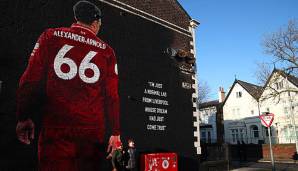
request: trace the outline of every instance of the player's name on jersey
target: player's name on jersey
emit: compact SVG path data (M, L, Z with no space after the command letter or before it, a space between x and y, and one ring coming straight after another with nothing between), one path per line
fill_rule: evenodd
M100 42L93 39L87 38L85 37L74 33L62 31L54 31L53 35L59 37L70 39L76 41L90 45L101 48L102 49L106 49L106 44Z

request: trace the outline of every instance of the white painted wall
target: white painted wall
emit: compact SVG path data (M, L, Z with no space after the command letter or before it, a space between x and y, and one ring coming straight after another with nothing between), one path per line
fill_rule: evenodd
M261 97L261 99L265 99L260 104L261 110L261 112L266 112L269 108L269 112L275 114L275 118L272 126L274 131L272 131L273 137L277 144L278 143L294 143L295 133L294 135L293 127L291 127L291 126L293 122L293 117L294 115L297 130L295 131L298 131L298 94L292 92L289 97L288 91L281 94L280 98L272 98L266 99L264 98L267 97L274 91L269 88L266 88L263 93ZM269 83L272 87L276 86L274 85L273 81L278 82L283 82L283 88L277 91L283 91L289 89L298 89L297 87L283 77L275 73L272 77ZM291 113L291 105L293 110ZM293 111L293 116L292 114Z
M238 137L238 140L242 141L242 140L246 143L258 143L258 139L259 140L263 139L263 134L261 124L259 118L258 119L259 114L258 103L240 84L236 83L227 99L223 107L223 113L225 132L225 142L234 144L238 142L235 139L235 133ZM253 133L251 129L254 125L258 127L259 134L258 138L255 138ZM236 92L241 92L242 96L237 98Z
M216 116L217 110L215 106L210 107L204 108L199 110L200 121L200 125L210 125L213 127L211 128L206 129L204 128L200 129L201 135L205 132L205 134L209 134L206 132L210 131L211 133L211 139L212 143L215 143L217 140L217 133Z
M247 117L258 116L258 104L256 100L243 88L240 84L236 83L231 92L229 96L224 105L223 110L224 116L223 114L224 120L239 120ZM236 92L242 92L242 97L238 98L236 96ZM251 113L253 110L253 114Z

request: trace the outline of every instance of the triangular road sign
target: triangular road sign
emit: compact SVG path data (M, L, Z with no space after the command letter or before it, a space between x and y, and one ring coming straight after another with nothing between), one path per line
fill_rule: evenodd
M270 114L264 114L260 116L259 117L263 126L268 127L270 127L274 119L274 114L272 113L268 113Z

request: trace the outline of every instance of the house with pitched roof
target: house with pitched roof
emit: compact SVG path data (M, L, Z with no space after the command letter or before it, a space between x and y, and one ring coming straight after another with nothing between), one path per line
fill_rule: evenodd
M267 81L263 87L239 80L235 79L235 80L226 97L223 103L224 134L225 143L235 144L238 143L251 143L255 144L260 143L268 143L268 129L261 125L259 117L262 114L266 112L273 113L275 116L271 128L270 126L272 137L272 142L277 144L294 143L295 139L298 135L298 78L294 76L277 69L274 69Z
M260 98L260 108L261 112L269 112L275 115L273 123L271 129L273 140L276 143L282 144L287 143L295 143L295 137L298 136L298 78L292 75L287 74L281 70L275 69L274 70L267 81L264 87L264 90Z
M223 125L223 120L222 103L225 97L225 93L223 88L221 87L220 86L218 94L219 96L218 100L214 100L205 102L199 104L199 111L200 131L200 141L203 143L208 144L213 143L222 144L223 142L223 136L224 132Z
M226 143L234 144L241 143L253 143L255 144L264 142L264 131L262 131L262 127L261 123L259 119L260 112L260 108L259 99L264 88L241 80L235 79L235 80L226 97L223 103L223 108L224 130L224 138Z

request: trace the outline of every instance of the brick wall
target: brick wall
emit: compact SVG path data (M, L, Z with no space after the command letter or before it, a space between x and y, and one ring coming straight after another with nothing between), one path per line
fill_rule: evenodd
M166 26L181 32L179 33L175 31L172 37L171 47L177 49L183 49L189 51L191 47L190 47L189 43L192 39L191 37L191 33L189 30L190 22L191 18L189 16L184 10L182 6L175 0L144 0L140 1L134 0L101 0L101 1L95 0L91 1L99 5L99 7L103 7L103 13L105 17L103 19L104 23L110 22L108 18L110 11L106 8L104 4L110 4L118 6L120 8L124 8L130 12L122 11L119 17L126 21L125 16L131 12L144 17L148 18L149 20L153 20ZM158 19L151 16L153 16L160 18ZM147 13L145 14L139 11ZM174 26L168 23L176 25ZM160 19L165 21L158 20ZM102 1L103 3L99 3ZM148 21L147 19L144 20Z
M47 28L54 27L69 26L74 21L73 17L72 6L76 1L72 0L56 1L45 0L41 1L30 0L26 1L19 0L15 1L4 0L0 4L3 8L2 13L9 17L4 17L0 19L0 42L2 46L0 49L0 79L3 83L2 91L0 94L0 131L3 132L0 141L0 170L9 170L4 168L11 168L10 170L35 170L37 158L37 137L32 147L25 146L16 139L15 132L15 105L15 97L19 79L24 70L27 65L28 57L40 33ZM190 43L192 39L188 30L189 22L189 17L175 0L117 0L122 2L170 22L183 28L184 29L174 28L175 30L165 27L170 25L159 21L163 26L155 23L135 15L102 3L100 0L89 0L99 5L102 9L104 14L103 23L99 36L108 43L115 49L119 63L119 75L122 83L126 83L130 80L145 77L140 73L145 69L136 64L152 63L156 61L152 66L148 65L147 68L162 68L173 67L169 57L162 61L160 60L162 52L165 48L170 47L189 50L191 48ZM192 107L192 102L178 98L185 103L182 105L171 105L176 108L170 110L180 113L173 125L184 125L183 129L191 131L184 131L190 134L188 137L183 131L183 139L170 144L172 149L176 148L180 144L182 152L190 154L196 152L193 146L194 137L193 133L192 119L193 115L187 116L181 114L188 110L187 105ZM131 87L124 84L120 84L120 91L124 92L122 99L129 101L125 93L136 92L133 88L139 86L142 82L133 81ZM198 167L191 162L196 163L196 158L191 160L187 154L187 157L180 157L183 170L199 170L194 168L188 169L186 167ZM159 73L166 74L173 74L168 77L177 75L175 68L168 72L164 69ZM175 80L179 78L173 77L172 83L181 88L178 81ZM187 96L181 91L184 97L191 97L192 92L189 91ZM177 93L175 87L171 86L171 92ZM173 138L181 138L176 134L171 134ZM184 141L191 142L189 146L185 145ZM130 102L133 106L137 103ZM111 2L115 0L105 0ZM128 87L133 90L128 91ZM159 67L163 65L168 67ZM133 107L129 106L133 110L135 111ZM130 130L137 130L133 129L126 128Z
M275 144L277 145L272 145L273 152L275 160L284 160L293 159L293 157L296 151L295 144ZM263 157L265 159L270 159L270 149L269 144L264 144L262 145Z
M144 0L140 2L139 0L117 0L134 7L151 14L155 16L170 22L186 29L188 29L190 17L188 15L176 0ZM113 0L109 0L107 1L113 2Z

